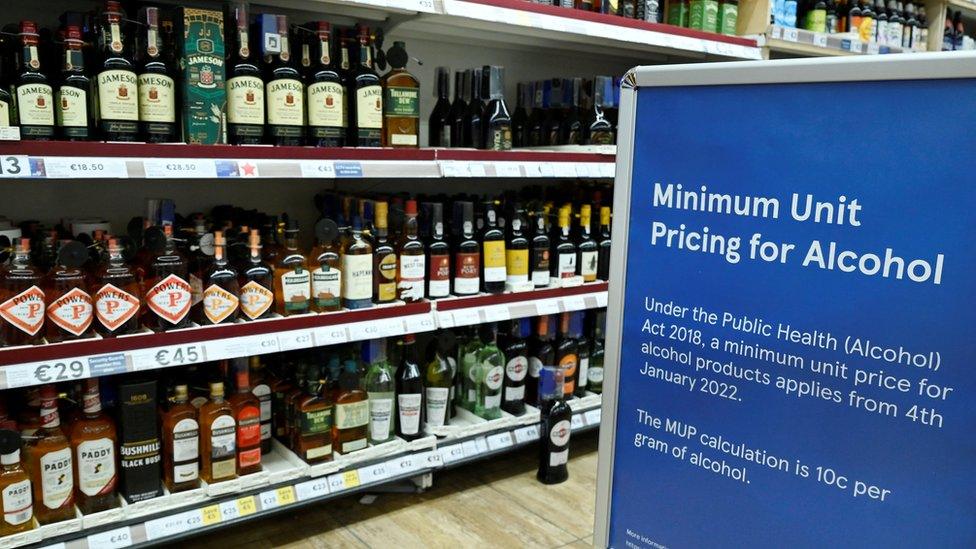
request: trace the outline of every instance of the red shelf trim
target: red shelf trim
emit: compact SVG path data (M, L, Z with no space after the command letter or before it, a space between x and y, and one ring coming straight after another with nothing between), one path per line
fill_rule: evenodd
M621 26L667 34L683 36L750 47L759 47L755 40L741 37L724 35L660 23L654 23L612 15L567 8L530 2L526 0L463 0L467 2L505 8L538 13L542 14L611 25Z
M473 308L504 304L512 304L543 299L607 291L609 283L603 282L596 282L574 287L537 290L526 292L511 293L488 295L481 295L463 298L442 300L437 302L437 311L448 311L466 308Z
M534 162L606 162L611 163L615 161L615 155L609 154L548 151L494 151L470 149L436 149L436 159L441 160L478 161L511 161Z

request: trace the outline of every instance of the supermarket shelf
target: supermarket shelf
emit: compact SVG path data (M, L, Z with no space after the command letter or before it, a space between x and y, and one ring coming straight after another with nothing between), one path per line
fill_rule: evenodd
M976 2L967 0L948 0L947 3L950 8L962 11L967 18L976 18Z
M557 151L487 151L471 149L400 149L288 147L127 143L7 141L0 143L0 178L76 179L81 178L114 179L207 179L302 178L306 179L486 177L513 178L612 178L614 174L615 148L601 148L599 153L589 148L562 147Z
M479 420L489 428L473 435L465 432L441 438L430 436L407 443L400 439L337 458L326 467L307 464L276 441L271 452L263 457L264 472L178 494L167 494L158 498L69 521L70 525L59 523L23 534L0 538L0 548L17 547L29 544L55 545L69 549L85 549L158 545L283 512L291 512L302 507L406 481L442 470L497 456L535 443L539 438L539 411L529 406L529 411L516 422L509 416L489 421ZM570 399L573 410L571 432L578 433L598 429L601 419L601 395L590 394L582 399Z
M434 302L404 303L349 311L291 316L205 327L195 327L163 333L143 333L107 339L96 338L53 344L0 349L0 389L23 387L99 376L158 369L210 361L308 348L432 331L437 329L607 306L607 282L597 282L574 287L541 289L526 292L454 298Z
M837 56L863 54L874 54L903 53L902 49L865 42L855 38L850 34L842 34L834 35L772 25L764 36L764 44L766 48L777 53L806 56Z

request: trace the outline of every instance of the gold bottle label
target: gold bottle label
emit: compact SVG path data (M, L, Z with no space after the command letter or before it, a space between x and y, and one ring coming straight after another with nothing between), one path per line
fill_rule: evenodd
M51 86L44 84L27 84L17 88L17 106L21 124L54 126L55 111Z
M134 72L123 70L105 70L98 75L98 89L99 111L102 120L112 120L138 121L139 117L138 92L138 80Z
M229 79L226 84L227 90L227 119L230 124L246 124L263 125L265 121L265 95L264 84L260 78L252 76L241 76Z
M139 120L147 122L175 123L175 88L173 79L164 75L148 73L138 76L139 106Z
M291 79L280 79L269 82L266 86L267 110L268 123L273 125L294 126L302 126L304 122L304 86L300 81Z
M319 82L308 86L308 120L310 126L342 127L344 118L344 90L340 84L332 82Z
M64 127L86 127L88 124L88 100L87 91L83 89L70 86L63 86L58 90L57 113L58 125Z

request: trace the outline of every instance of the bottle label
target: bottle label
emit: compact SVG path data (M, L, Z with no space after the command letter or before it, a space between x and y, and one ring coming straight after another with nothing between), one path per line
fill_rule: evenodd
M390 301L396 299L397 255L391 252L381 256L378 261L378 276L377 301Z
M506 261L507 283L514 284L528 282L529 278L529 267L528 265L529 253L527 249L520 250L512 249L506 249Z
M485 395L484 402L484 406L486 410L493 410L499 408L501 403L501 392L491 395Z
M4 517L4 521L8 524L16 526L28 522L33 518L32 505L31 482L27 479L6 486L3 490L2 494Z
M47 453L40 458L40 479L44 506L50 509L58 509L72 504L71 497L74 486L72 463L72 457L70 448L63 449Z
M330 267L329 265L323 263L319 268L313 271L312 276L312 292L317 306L324 308L333 308L338 306L341 294L341 273L340 269Z
M28 84L17 87L17 111L21 125L34 125L53 126L55 122L55 109L51 86L44 84Z
M449 255L432 255L428 272L429 284L428 291L429 297L444 297L450 294L450 259Z
M96 293L94 297L94 313L99 322L110 331L114 331L128 321L138 312L140 304L138 298L129 293L122 290L111 284L105 284Z
M587 251L580 254L580 273L587 282L596 280L596 276L598 263L598 251Z
M400 432L406 435L414 435L419 433L421 410L423 395L418 392L413 394L398 394L397 398L399 418Z
M506 258L505 243L502 241L485 241L483 244L484 272L485 282L504 282L507 276L506 271Z
M36 286L32 286L28 289L0 304L0 317L22 331L30 335L36 335L43 325L45 314L44 300L45 296L44 292Z
M549 437L552 444L557 447L562 447L567 445L569 441L571 430L571 422L568 420L560 420L550 429Z
M390 435L390 422L392 414L393 402L393 398L380 398L369 394L369 421L370 439L379 441L388 439Z
M373 274L371 254L353 255L346 254L342 256L342 289L343 297L348 300L372 299Z
M226 81L227 99L227 122L233 124L263 125L265 121L265 100L264 83L260 78L253 76L237 76Z
M261 458L261 451L260 447L261 437L260 408L255 406L244 406L238 415L237 426L237 447L240 449L238 453L238 466L243 468L260 464Z
M87 128L88 124L88 102L87 91L83 89L65 85L58 89L57 112L57 117L58 125L64 127L80 127Z
M365 426L369 423L370 417L369 403L367 399L353 403L335 404L335 424L338 429L351 429Z
M486 362L484 366L488 369L484 379L485 384L488 390L493 391L497 391L502 387L504 376L504 369L499 365L492 366L490 363Z
M444 426L449 396L449 388L435 387L426 387L426 407L427 415L426 420L428 425L433 426Z
M311 294L311 288L310 283L311 279L309 271L305 269L300 268L293 271L287 271L280 276L285 311L301 311L307 308L309 299Z
M587 379L589 384L600 384L603 382L604 374L604 370L603 366L595 366L588 369L587 374Z
M84 495L91 496L109 494L115 490L116 482L116 468L115 445L114 441L108 438L84 441L77 447L77 455L78 487Z
M564 394L568 395L573 393L575 389L575 377L578 363L576 354L571 353L562 357L559 361L558 366L564 371Z
M529 376L533 378L539 378L543 363L537 356L533 356L528 358L528 364Z
M79 336L89 329L93 318L93 309L91 295L77 287L72 289L50 304L47 309L47 318L57 326L74 335Z
M519 386L509 387L504 388L504 398L506 402L520 401L524 400L525 386L520 384Z
M174 274L170 274L151 288L146 294L146 301L149 309L163 319L173 324L177 324L184 319L190 310L192 297L192 288L188 282Z
M308 122L310 126L337 127L343 127L345 102L344 101L344 89L341 84L332 82L318 82L308 86Z
M192 461L192 476L188 468L188 464L174 466L174 481L183 482L194 480L198 477L197 461L199 456L199 432L197 420L190 418L185 418L177 422L173 430L173 463L179 463Z
M568 448L560 452L550 452L549 466L553 467L565 464L568 462Z
M270 387L266 384L261 383L256 385L252 388L252 394L259 399L260 407L260 419L261 441L270 439L271 435L272 407L272 400Z
M332 408L325 408L327 409L301 412L299 424L301 434L304 436L328 432L331 431L333 423L332 412Z
M268 124L287 126L304 126L304 86L299 80L289 79L278 79L267 83L266 88Z
M356 91L357 97L357 120L359 128L381 129L383 122L383 99L381 86L380 85L362 87Z
M367 447L367 439L364 437L351 441L347 441L342 443L341 448L341 453L347 453L363 449Z
M0 101L0 127L6 127L11 125L10 114L10 110L7 102Z
M308 460L314 459L330 454L332 451L332 446L328 444L322 446L308 449L305 453L304 459Z
M532 262L533 266L532 279L535 286L548 286L550 277L550 253L549 249L544 249L534 248L532 254Z
M274 300L274 296L273 292L257 282L252 280L245 284L241 289L240 306L245 315L252 320L260 317L268 311L273 304Z
M99 74L97 80L99 107L99 116L104 120L139 121L138 88L138 79L133 71L121 70L106 70Z
M478 293L480 285L480 253L457 253L455 261L455 270L454 293L462 295L465 295Z
M388 117L409 118L419 118L420 111L419 88L387 86L384 104L384 115Z
M171 77L161 74L147 73L139 76L138 81L139 102L138 107L140 120L146 122L175 123L176 110L175 105L175 90L174 81Z
M218 285L214 284L207 288L203 293L203 308L206 316L211 323L218 324L230 316L236 311L239 304L239 298Z
M500 151L503 150L511 150L513 145L512 132L511 126L507 125L499 127L491 127L488 137L487 149ZM575 143L571 137L569 143Z
M401 299L408 300L419 300L424 298L424 279L426 268L426 257L422 255L401 255L399 259L400 274L398 285Z
M236 423L233 417L229 415L220 415L213 420L211 424L211 457L213 468L213 476L219 478L233 474L234 470L233 466L235 461L237 447L236 446ZM218 468L218 463L224 460L229 460L231 464L231 471L227 472L225 464Z
M558 254L558 272L559 278L569 278L575 276L576 272L576 254L571 252L567 252Z
M588 378L589 356L585 357L580 357L579 364L579 374L577 377L577 385L581 388L587 385Z
M518 383L525 379L528 372L528 359L524 356L519 355L514 357L506 363L505 373L508 380L514 383Z

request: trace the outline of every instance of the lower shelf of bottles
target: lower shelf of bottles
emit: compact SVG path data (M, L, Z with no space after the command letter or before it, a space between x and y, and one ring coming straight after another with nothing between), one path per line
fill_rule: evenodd
M501 419L485 420L460 408L450 426L435 430L439 436L430 435L410 442L398 439L345 455L337 455L329 462L310 465L275 440L272 451L262 457L263 471L231 480L131 504L121 501L118 508L44 526L28 532L0 538L0 549L45 543L45 547L72 549L99 549L163 543L309 504L321 502L483 459L535 443L539 437L540 411L528 405L526 413L518 417L503 412ZM601 420L601 394L587 393L585 397L569 399L568 403L573 411L571 429L574 433L598 428Z

